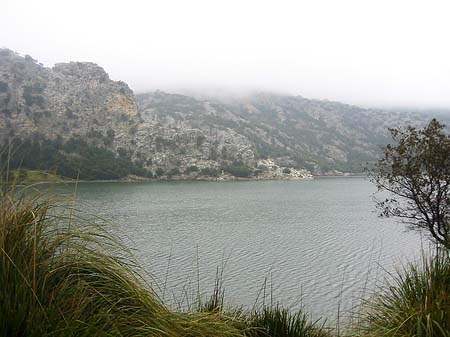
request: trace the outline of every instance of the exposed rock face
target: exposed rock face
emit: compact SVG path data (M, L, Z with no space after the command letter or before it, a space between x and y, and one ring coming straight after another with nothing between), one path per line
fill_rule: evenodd
M396 113L365 109L340 103L306 99L299 96L283 96L265 93L260 93L230 100L226 102L215 99L196 99L192 97L158 91L138 95L139 107L144 123L140 125L137 135L137 143L142 152L153 159L153 165L166 167L195 165L201 167L219 167L229 165L236 161L255 168L259 159L272 158L279 167L306 168L317 174L335 174L340 171L345 172L362 172L366 162L375 160L380 155L380 146L390 142L389 127L412 124L420 125L426 122L427 118L419 114L405 113ZM148 144L153 144L149 150Z
M425 116L411 113L395 113L366 109L334 102L306 99L299 96L289 96L261 93L225 100L211 98L203 99L157 91L135 96L124 82L111 80L106 72L96 64L85 62L58 63L51 69L44 67L29 56L22 57L7 49L0 49L0 141L12 136L24 137L38 132L51 139L60 137L64 140L78 135L94 146L106 148L119 154L124 152L133 160L154 171L191 174L195 175L203 169L212 169L220 172L233 165L242 170L242 165L258 171L259 176L269 178L291 178L308 177L307 169L317 174L344 172L361 172L364 162L375 160L379 154L379 146L390 142L388 128L410 124L421 126L429 119ZM270 163L271 169L264 169Z
M60 135L64 140L76 135L89 139L91 143L116 148L122 147L127 149L131 149L135 130L139 121L136 98L133 93L125 83L110 80L108 74L100 67L93 63L74 62L57 64L51 69L44 67L28 56L24 58L7 49L0 49L0 110L2 115L0 119L0 137L3 139L14 134L22 136L38 132L52 139Z
M223 121L232 120L236 118L233 114L225 110L217 103L197 100L191 97L160 92L138 95L140 113L144 121L140 126L136 134L136 150L149 161L149 165L166 168L179 167L183 169L194 165L201 169L208 167L216 168L238 162L251 167L255 167L255 145L249 139L232 128L232 125L228 126L223 125Z
M303 169L296 169L289 167L278 166L273 160L268 159L266 160L259 160L257 163L257 177L260 179L265 179L288 180L295 180L312 179L313 177L311 173L307 170Z

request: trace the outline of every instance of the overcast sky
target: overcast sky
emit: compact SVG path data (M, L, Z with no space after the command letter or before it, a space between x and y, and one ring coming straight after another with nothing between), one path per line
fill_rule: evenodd
M304 1L196 0L126 1L2 0L0 8L0 45L31 56L48 66L58 62L77 61L91 61L103 66L113 79L126 81L136 92L157 89L167 90L190 89L225 89L229 91L268 90L369 106L389 106L450 107L450 1L378 0L314 0Z

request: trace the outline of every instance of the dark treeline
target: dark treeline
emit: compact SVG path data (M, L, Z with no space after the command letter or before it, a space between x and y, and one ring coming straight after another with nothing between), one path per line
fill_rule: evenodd
M129 153L124 149L119 149L117 155L113 152L107 149L90 145L80 137L73 137L68 140L64 140L60 137L53 139L48 139L38 133L27 138L16 138L2 143L1 160L2 166L8 165L10 170L22 169L39 170L49 171L61 176L74 179L78 178L84 180L98 180L119 179L131 175L135 175L143 177L152 177L152 173L143 168L142 164L138 162L133 162Z
M54 139L49 139L41 134L34 134L24 138L15 137L1 144L1 168L4 173L7 167L11 170L40 170L50 172L63 177L75 179L90 180L105 180L120 179L130 175L135 175L141 177L152 178L164 176L170 177L182 174L177 168L167 171L159 167L154 173L145 169L142 162L136 160L132 161L131 155L126 149L118 148L117 154L110 150L90 144L79 136L65 140L59 136ZM237 177L248 178L259 173L251 168L246 166L238 160L229 165L218 168L206 168L200 169L194 166L188 168L184 173L196 172L203 176L218 177L222 171Z

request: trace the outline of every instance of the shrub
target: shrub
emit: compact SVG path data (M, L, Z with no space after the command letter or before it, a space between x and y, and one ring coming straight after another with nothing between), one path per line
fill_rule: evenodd
M0 93L3 93L8 92L8 83L0 81Z
M210 167L201 169L200 174L206 176L214 177L218 177L220 172L217 169L213 168L208 168Z
M157 177L160 177L164 175L164 171L163 169L159 167L159 168L156 169L155 174Z
M246 178L252 175L252 170L248 167L244 165L232 165L227 167L226 166L225 171L236 177L239 177Z
M193 165L192 165L190 166L186 169L186 171L187 173L196 172L200 171L199 170L197 166Z
M206 138L204 135L198 135L196 138L196 145L197 147L201 147L203 143Z
M171 176L178 175L180 174L180 170L178 168L174 168L170 170L168 170L170 171L166 174L171 177Z

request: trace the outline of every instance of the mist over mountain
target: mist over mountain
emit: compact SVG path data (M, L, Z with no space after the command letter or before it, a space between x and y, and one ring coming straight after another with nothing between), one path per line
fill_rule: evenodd
M176 94L158 91L134 94L125 82L111 80L103 68L93 63L75 62L57 64L51 68L46 68L29 56L23 57L7 49L0 49L0 138L3 144L14 141L17 147L17 166L53 170L67 176L74 176L77 169L88 167L84 172L85 179L114 179L132 175L185 176L196 177L199 173L217 175L223 172L251 177L263 176L268 162L275 167L297 170L306 169L315 174L361 173L366 165L379 157L380 147L390 141L388 128L409 125L421 126L434 115L418 112L368 109L342 103L264 91L235 94L217 94L213 92Z

